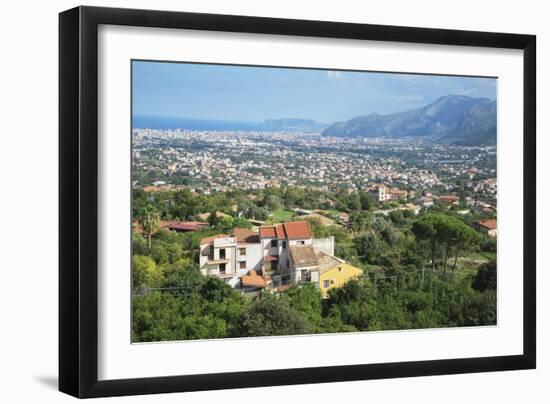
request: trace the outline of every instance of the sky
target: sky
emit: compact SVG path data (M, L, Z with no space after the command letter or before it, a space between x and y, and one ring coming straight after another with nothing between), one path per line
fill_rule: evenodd
M389 73L337 71L318 69L299 69L161 62L133 61L133 114L162 117L223 120L249 122L262 122L266 119L289 118L313 119L326 124L376 112L382 114L404 111L424 106L442 96L453 94L496 99L496 79L486 78L420 75Z

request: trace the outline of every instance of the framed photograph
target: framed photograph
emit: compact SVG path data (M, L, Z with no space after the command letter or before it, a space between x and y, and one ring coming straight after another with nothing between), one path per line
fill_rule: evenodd
M59 92L60 179L59 390L80 398L434 375L536 368L535 205L536 39L531 35L479 32L174 12L80 7L60 13Z

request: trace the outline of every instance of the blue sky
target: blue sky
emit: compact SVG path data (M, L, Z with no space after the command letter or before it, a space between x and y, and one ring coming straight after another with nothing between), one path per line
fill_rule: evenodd
M133 61L133 115L258 122L271 118L305 118L329 123L375 112L383 114L403 111L423 106L444 95L458 94L496 99L496 79L480 78L321 70L253 67L222 65Z

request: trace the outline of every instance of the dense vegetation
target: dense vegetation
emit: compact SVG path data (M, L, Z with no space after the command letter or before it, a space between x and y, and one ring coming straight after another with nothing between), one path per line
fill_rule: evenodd
M133 341L148 341L217 338L251 336L468 326L496 324L496 242L476 231L469 225L481 215L459 215L454 208L437 206L416 216L410 211L395 210L386 215L376 214L377 205L366 193L334 194L290 188L261 191L246 194L242 192L222 193L211 195L193 195L188 191L168 192L149 194L136 190L134 196L134 217L139 218L145 233L133 237ZM317 219L309 219L315 237L335 236L336 245L335 254L362 268L365 274L363 279L350 282L340 289L331 290L328 299L322 299L319 290L312 285L294 286L278 296L264 291L254 298L242 294L216 278L204 277L198 269L198 246L201 238L237 227L250 227L249 218L269 218L269 212L295 208L326 209L327 215L338 210L350 213L348 226L325 226ZM155 218L193 220L199 213L220 210L233 216L210 220L210 229L189 233L177 233L155 229ZM240 211L243 217L233 217Z

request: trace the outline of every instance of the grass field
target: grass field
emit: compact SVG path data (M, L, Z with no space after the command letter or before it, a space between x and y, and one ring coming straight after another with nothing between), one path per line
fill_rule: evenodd
M275 222L280 222L287 221L293 218L295 214L294 212L290 210L280 209L272 212L272 220Z

